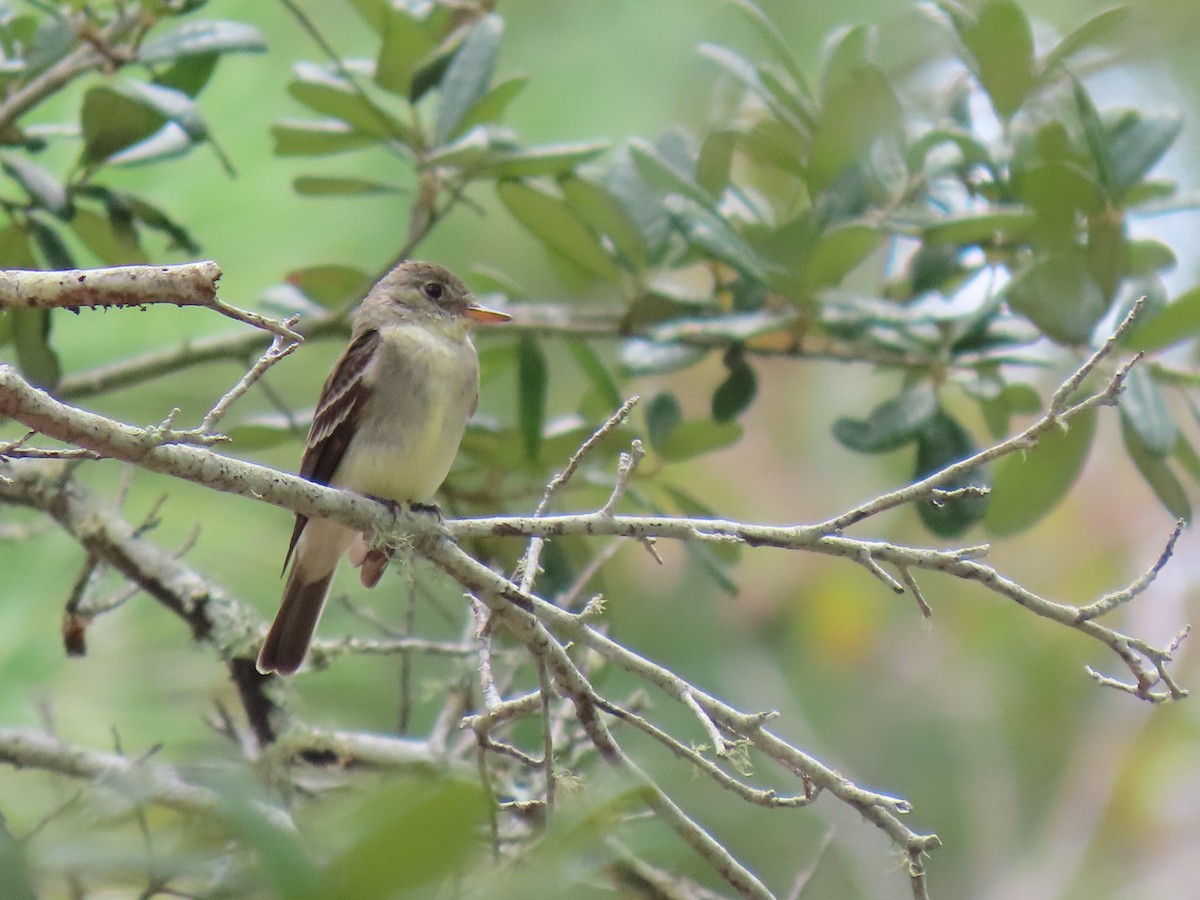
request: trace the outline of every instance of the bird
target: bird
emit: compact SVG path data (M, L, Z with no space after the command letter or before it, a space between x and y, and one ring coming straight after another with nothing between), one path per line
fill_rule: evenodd
M426 505L440 488L455 458L467 421L476 409L479 392L479 363L470 335L473 324L508 322L509 314L480 305L457 277L439 264L406 260L387 273L368 293L353 316L352 338L323 384L298 473L309 481L352 490L387 502ZM347 553L365 586L374 587L386 565L389 554L368 548L364 536L342 523L297 514L283 569L288 573L279 608L255 664L261 674L292 675L306 658L339 559Z

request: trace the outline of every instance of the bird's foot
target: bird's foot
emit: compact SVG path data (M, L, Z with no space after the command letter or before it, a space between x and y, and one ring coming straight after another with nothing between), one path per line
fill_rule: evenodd
M435 516L439 524L445 520L440 507L435 504L430 503L410 502L409 507L412 511Z

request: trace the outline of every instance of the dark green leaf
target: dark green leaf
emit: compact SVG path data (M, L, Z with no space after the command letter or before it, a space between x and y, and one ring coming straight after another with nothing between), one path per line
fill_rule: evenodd
M660 392L654 396L646 408L647 437L652 448L660 452L668 440L682 422L682 412L678 401L674 394L669 392Z
M52 391L57 385L61 377L61 368L58 358L49 341L51 329L51 315L49 310L10 310L8 314L12 340L18 366L28 380L39 387Z
M712 452L730 446L738 441L743 433L742 426L735 422L719 422L706 418L681 422L669 435L655 447L665 461L679 462Z
M535 338L529 334L523 334L518 344L517 362L518 398L518 420L527 459L532 462L537 460L542 437L546 408L548 381L548 370L545 357Z
M665 373L690 366L704 356L706 351L701 348L680 344L663 344L655 340L648 340L641 338L633 338L623 343L620 354L621 364L630 375L639 376Z
M496 188L500 199L516 219L545 246L586 271L607 280L616 281L620 279L620 271L605 251L597 236L580 220L563 200L520 182L500 182Z
M958 422L940 409L918 433L914 482L972 455L976 449L970 435ZM923 522L930 531L941 537L951 538L960 535L984 516L988 503L988 497L963 497L959 498L926 501L918 504L918 512ZM977 470L942 486L943 490L949 491L970 486L988 487L988 480L985 473Z
M622 396L610 372L588 342L576 335L566 334L564 338L564 343L600 398L602 403L611 411L615 412L623 402Z
M875 407L866 420L858 420L847 417L839 418L833 425L834 436L846 447L860 452L873 453L893 450L915 440L938 411L936 394L930 386L920 385L909 389Z
M20 156L5 156L2 161L3 171L21 186L34 204L61 218L68 216L70 209L70 202L65 189L59 180L50 172Z
M973 58L975 74L988 94L997 113L1003 119L1010 119L1021 106L1034 83L1034 50L1032 33L1027 18L1019 6L1010 0L990 0L980 12L977 24L962 32L962 40Z
M183 57L236 52L263 52L267 47L265 37L256 27L242 22L217 20L184 22L149 38L140 45L137 55L138 62L144 64L155 64L175 61Z
M1142 318L1122 342L1131 349L1149 351L1161 349L1200 333L1200 288L1194 288L1181 295L1156 314Z
M130 195L118 195L119 201L126 206L135 219L148 229L162 233L171 239L170 249L183 251L192 254L199 254L200 248L185 228L156 207L137 197Z
M287 282L302 291L306 297L328 309L337 309L362 297L371 285L371 278L366 272L353 267L333 264L312 266L289 272L286 277Z
M120 151L139 143L160 129L168 118L158 109L109 86L101 86L89 90L85 93L81 109L81 127L84 146L84 161L93 164L103 162Z
M29 232L45 263L41 268L52 270L62 270L76 268L76 261L58 231L37 217L30 216L27 220Z
M498 16L490 14L476 21L451 61L441 82L441 96L434 131L434 142L438 145L445 143L458 133L460 125L472 108L487 92L494 71L503 32L503 20Z
M1160 389L1145 366L1134 366L1127 376L1118 407L1123 424L1136 432L1141 444L1149 454L1159 457L1167 457L1174 451L1177 441L1178 429Z
M1093 331L1108 309L1107 300L1088 269L1085 261L1079 254L1064 254L1043 259L1015 278L1005 289L1005 298L1012 308L1029 319L1047 336L1063 344L1075 345L1088 343Z
M730 421L737 418L751 403L757 391L757 380L754 372L741 353L737 353L728 363L729 372L726 378L717 388L712 397L711 410L713 419L719 422Z
M565 198L575 212L597 233L605 236L611 240L618 253L635 270L645 267L647 260L647 250L644 238L636 223L622 204L602 185L574 174L561 178L559 184Z
M179 91L190 97L195 98L209 82L219 60L219 53L183 57L154 76L153 83Z
M435 48L435 41L422 22L406 6L388 4L383 9L379 18L382 29L382 38L375 66L374 81L383 89L406 98L410 93L413 75L422 59Z
M99 260L108 265L144 264L149 261L138 240L136 229L128 226L112 216L103 216L88 209L77 209L69 222L70 228Z
M397 185L362 178L326 176L302 175L294 179L293 186L298 194L310 196L332 196L367 195L387 193L402 193L405 189Z
M1078 478L1094 439L1098 416L1094 410L1089 410L1073 418L1067 428L1053 429L1042 436L1033 448L1005 457L998 465L985 523L989 530L998 535L1011 535L1031 527L1060 503Z
M372 136L359 132L343 122L335 120L311 121L289 120L275 123L270 130L275 142L274 152L280 156L323 156L352 151L374 144L375 140Z
M133 81L116 84L116 88L130 98L158 112L164 120L177 123L192 141L197 142L205 140L209 134L207 126L196 104L187 94L169 87L156 84Z
M1129 422L1122 418L1122 435L1126 449L1131 460L1160 501L1173 517L1191 521L1191 506L1181 483L1164 459L1150 451L1143 443L1136 430L1132 428Z

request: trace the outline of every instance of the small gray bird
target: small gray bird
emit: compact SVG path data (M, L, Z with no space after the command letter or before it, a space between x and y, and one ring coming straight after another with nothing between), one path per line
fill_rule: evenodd
M395 268L376 284L355 313L351 340L322 388L299 471L309 480L396 502L429 502L451 468L468 419L476 409L479 387L478 358L468 332L472 324L507 322L509 315L478 305L462 282L444 267L410 260ZM347 550L365 585L373 588L387 563L387 555L367 549L362 535L339 523L297 515L284 567L292 561L279 610L260 651L256 666L261 673L293 674L302 664L318 622L337 563Z

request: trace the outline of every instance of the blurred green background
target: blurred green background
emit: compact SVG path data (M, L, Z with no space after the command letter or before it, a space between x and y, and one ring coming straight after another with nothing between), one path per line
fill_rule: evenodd
M613 635L743 709L778 709L778 730L858 783L911 800L913 828L936 831L946 845L929 860L934 897L1117 898L1188 896L1200 874L1200 728L1194 700L1156 708L1094 685L1082 666L1112 671L1117 661L1080 636L1041 621L973 586L932 575L922 583L935 615L926 623L908 598L897 599L859 569L837 560L769 550L748 551L736 574L741 593L730 598L694 569L681 549L660 543L666 564L659 568L634 544L608 566L606 592ZM113 172L109 177L173 211L223 269L222 298L250 308L292 268L344 261L374 271L403 241L409 197L310 199L293 193L291 178L312 171L407 179L396 160L369 155L300 162L273 157L268 126L276 116L302 114L284 91L292 61L320 57L280 4L211 0L205 16L255 22L270 39L269 53L225 59L200 104L239 175L230 181L207 148L167 165ZM110 748L114 730L130 752L165 741L160 757L203 773L237 756L204 722L216 698L237 706L225 669L207 649L191 647L178 621L141 596L91 627L86 658L66 660L59 636L61 607L82 562L79 547L50 528L23 542L0 542L0 725L36 725L49 718L60 736L96 748ZM717 0L512 0L498 6L508 25L499 71L531 76L507 120L529 142L656 135L666 122L703 130L715 78L694 52L701 40L738 43L742 22ZM819 520L906 480L909 459L848 455L829 433L847 398L886 397L895 377L860 366L774 360L759 364L761 394L746 417L742 443L671 472L724 517L777 524ZM1172 524L1120 452L1116 416L1109 414L1080 484L1064 504L1032 530L994 545L990 560L999 570L1055 601L1086 602L1127 582L1156 558ZM633 742L652 771L771 885L783 886L814 857L822 835L832 827L832 841L804 897L908 897L908 882L886 838L828 797L809 809L767 811L730 800L660 753ZM202 530L187 562L269 617L279 596L278 568L291 523L283 511L136 473L125 509L135 522L166 492L154 538L164 547L180 546L198 523ZM1200 7L1182 0L1138 4L1125 36L1128 67L1109 87L1130 103L1182 105L1185 133L1167 168L1189 188L1197 188ZM470 279L474 267L499 268L524 284L534 298L559 299L571 290L532 239L503 215L491 189L478 188L419 250ZM209 312L164 308L55 316L56 343L68 374L136 352L230 329ZM822 5L762 2L813 70L825 35L840 24L877 22L884 62L899 69L921 58L933 37L910 4L861 0ZM299 711L316 725L386 731L394 726L395 662L364 659L294 681ZM95 409L128 421L150 424L178 405L184 422L197 418L241 373L224 363L96 399ZM1153 589L1116 615L1122 629L1162 644L1197 612L1197 539L1189 530ZM327 341L306 346L267 377L297 408L310 405L339 347ZM43 776L0 768L0 796L11 828L24 828L55 804L58 790ZM675 389L687 410L702 412L724 372L716 359L684 374L629 382L626 393ZM341 2L310 0L305 7L340 53L369 53L367 31ZM910 509L876 519L860 532L905 543L929 540ZM1062 33L1107 3L1039 3L1039 26ZM511 421L515 403L512 373L484 384L481 411ZM1176 217L1162 225L1194 281L1195 217ZM551 413L574 411L583 387L565 364L552 381ZM688 851L646 827L657 860L701 872ZM111 495L124 475L121 465L100 463L88 480ZM1185 687L1200 684L1196 655L1185 643L1175 675ZM71 120L80 95L72 91L44 109L46 121ZM297 442L254 458L294 469L301 449ZM335 588L379 608L389 592L365 595L343 571ZM328 636L356 627L335 605L321 627ZM681 710L655 711L685 734L692 727ZM232 420L269 408L251 395ZM512 339L486 333L480 349ZM6 525L37 521L5 511ZM438 585L437 575L418 567L417 578Z

